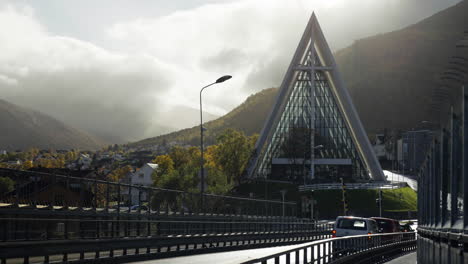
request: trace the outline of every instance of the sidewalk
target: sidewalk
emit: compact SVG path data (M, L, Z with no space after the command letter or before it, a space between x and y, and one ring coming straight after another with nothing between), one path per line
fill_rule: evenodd
M416 252L414 252L398 258L388 262L385 263L389 264L412 264L417 263L417 257Z

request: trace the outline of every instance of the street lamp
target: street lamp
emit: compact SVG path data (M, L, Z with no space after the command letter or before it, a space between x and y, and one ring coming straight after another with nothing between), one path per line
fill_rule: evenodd
M200 143L201 153L201 169L200 173L201 187L201 208L204 208L204 200L203 196L205 191L205 184L204 163L204 152L203 137L204 127L203 129L202 104L202 94L203 90L215 84L221 83L232 78L232 76L228 75L226 75L219 78L214 82L203 87L200 91L200 131L201 139Z
M310 172L310 178L313 179L314 179L314 165L312 159L315 157L314 152L316 149L320 149L324 147L323 145L317 145L312 148L311 153L310 169L309 174ZM306 175L304 175L304 187L306 184Z

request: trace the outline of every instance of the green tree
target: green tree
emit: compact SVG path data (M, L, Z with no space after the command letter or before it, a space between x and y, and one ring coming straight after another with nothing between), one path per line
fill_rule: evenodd
M155 158L153 162L158 164L158 168L153 175L154 185L161 188L174 189L186 191L196 191L196 187L198 183L198 179L197 177L199 166L200 153L198 149L193 147L189 148L177 147L172 149L169 155L162 155Z
M173 161L174 163L174 168L177 169L181 168L187 164L190 163L190 155L187 149L187 148L182 147L178 146L176 146L172 148L170 153L169 155Z
M207 192L217 194L224 194L230 191L233 186L241 182L241 178L251 154L258 135L248 137L242 132L228 129L218 137L218 144L207 147L204 156L205 163L204 163L207 188ZM158 164L158 168L153 175L154 183L155 187L181 190L193 192L199 192L199 174L201 162L201 155L199 147L192 147L186 148L177 146L172 149L168 155L161 155L156 157L152 162Z
M162 155L158 156L151 162L157 164L158 166L157 170L155 171L155 175L156 177L160 177L160 176L172 173L174 170L174 162L170 156L168 155Z
M0 196L13 190L14 188L14 181L11 179L7 177L0 177Z
M242 175L250 158L257 137L256 135L248 137L242 132L231 129L228 129L221 134L217 139L218 143L217 147L213 154L213 158L215 162L226 175L228 184L240 184Z

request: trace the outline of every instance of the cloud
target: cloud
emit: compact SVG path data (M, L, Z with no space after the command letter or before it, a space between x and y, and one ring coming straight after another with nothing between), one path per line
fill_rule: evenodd
M99 46L91 40L81 40L71 32L66 36L49 32L50 28L34 13L48 8L37 9L11 1L0 6L0 95L9 101L42 111L70 124L115 141L128 141L156 135L165 130L196 125L198 121L189 122L187 118L166 118L170 116L190 115L185 113L198 110L200 88L212 82L224 74L234 75L232 80L209 88L203 94L204 110L220 116L235 107L252 93L268 87L279 86L309 17L314 9L331 46L334 50L350 45L355 39L403 27L459 1L419 0L361 0L357 1L339 0L297 0L293 1L273 0L239 0L235 1L215 1L202 5L201 1L191 2L190 7L158 17L151 17L145 9L146 17L138 17L139 11L155 2L142 2L129 8L119 8L120 15L94 11L94 22L69 21L80 33L92 31L91 36L100 35ZM82 5L88 8L76 8L75 19L86 19L90 7L95 8L94 1L84 1ZM66 32L67 26L65 21L59 32ZM94 23L103 23L96 26L100 31L88 26ZM105 24L117 19L123 17L127 20ZM108 2L100 3L99 8L107 7ZM65 7L58 4L56 12Z
M70 38L52 35L42 28L31 13L11 6L7 6L0 10L0 81L0 92L7 100L42 111L73 125L82 128L113 141L135 140L144 135L151 126L148 120L152 119L157 105L171 86L172 68L151 56L140 55L132 56L111 52L90 43ZM13 84L16 89L10 89Z
M223 71L227 72L234 71L240 68L248 65L248 56L242 50L233 48L224 49L216 54L211 56L209 55L205 58L201 58L199 66L204 69L211 71Z
M204 100L207 110L216 114L223 114L237 105L253 92L278 84L277 72L271 72L271 76L275 76L274 81L249 83L248 76L266 67L275 68L268 65L283 60L291 55L310 13L297 7L281 1L251 0L244 0L226 3L205 5L197 8L178 12L165 16L153 19L147 18L118 23L111 27L107 32L111 41L120 43L120 48L127 52L131 50L143 50L169 64L174 64L183 79L176 79L172 95L187 105L197 109L199 88L222 75L231 74L234 78L216 88L212 88L204 93ZM296 19L287 19L292 16Z
M111 42L118 42L122 50L142 50L170 64L174 64L183 79L175 81L173 95L185 104L196 108L198 92L195 88L226 73L233 75L233 79L223 85L229 88L213 88L205 94L208 110L221 115L241 102L244 98L253 92L272 86L279 86L288 65L312 11L316 11L330 45L334 50L345 47L359 38L401 28L454 3L460 0L450 0L442 4L437 0L385 0L381 1L369 0L350 1L346 0L299 0L293 1L271 0L240 0L231 2L205 5L155 18L143 18L117 23L106 31ZM426 9L416 8L424 2ZM229 90L228 97L225 90Z
M3 83L4 85L11 86L15 86L19 83L18 82L16 79L0 74L0 83Z

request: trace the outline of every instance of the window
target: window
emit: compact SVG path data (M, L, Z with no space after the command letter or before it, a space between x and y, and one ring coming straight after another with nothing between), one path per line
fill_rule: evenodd
M367 228L366 221L357 219L340 219L338 223L338 228L345 229L366 230Z

